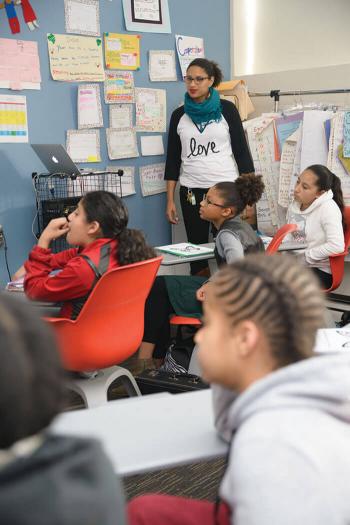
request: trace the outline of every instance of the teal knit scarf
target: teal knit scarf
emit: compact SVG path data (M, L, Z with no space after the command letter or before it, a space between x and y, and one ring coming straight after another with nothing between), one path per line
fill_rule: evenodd
M209 123L220 121L222 116L219 92L211 87L209 90L210 95L206 100L200 103L195 103L188 93L185 94L184 109L185 113L189 116L197 127L201 134Z

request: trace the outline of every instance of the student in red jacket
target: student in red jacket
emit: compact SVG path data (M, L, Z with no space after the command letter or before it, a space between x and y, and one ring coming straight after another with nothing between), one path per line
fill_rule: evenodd
M80 201L77 208L67 218L63 217L51 220L39 238L38 243L31 251L28 259L14 277L17 278L25 274L24 287L25 292L29 299L63 303L59 316L75 319L100 276L107 271L120 266L147 259L155 256L154 251L147 245L141 231L127 229L128 211L120 198L113 194L105 191L95 191L86 194ZM76 247L57 253L51 253L50 242L66 234L68 244ZM57 269L61 270L55 276L50 273Z

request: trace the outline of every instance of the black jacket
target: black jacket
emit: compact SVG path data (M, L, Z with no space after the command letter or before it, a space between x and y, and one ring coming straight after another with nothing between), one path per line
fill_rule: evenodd
M17 459L0 469L0 523L6 525L124 525L126 522L124 514L124 503L120 484L112 467L97 441L78 438L57 436L48 436L43 445L31 455Z
M232 150L240 174L254 172L254 166L246 139L239 113L234 104L227 100L221 99L222 114L228 123ZM164 179L177 181L179 177L181 162L181 141L177 132L177 128L180 120L184 113L184 105L175 110L172 114L170 121L168 139L167 154Z

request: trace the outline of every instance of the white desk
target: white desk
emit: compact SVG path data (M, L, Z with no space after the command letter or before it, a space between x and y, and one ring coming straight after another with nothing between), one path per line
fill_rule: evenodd
M118 474L125 476L202 460L208 460L226 454L227 446L218 436L214 427L210 389L200 391L174 395L168 394L159 394L113 401L99 408L64 413L57 418L53 425L53 432L100 438Z

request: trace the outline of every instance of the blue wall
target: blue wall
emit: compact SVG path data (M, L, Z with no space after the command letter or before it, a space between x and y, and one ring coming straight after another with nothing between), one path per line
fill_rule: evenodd
M0 37L38 41L39 47L42 81L41 91L27 90L16 92L1 89L2 93L26 95L28 108L29 140L34 143L60 143L65 145L67 129L77 129L76 102L78 84L53 81L50 76L46 38L46 33L64 33L64 0L31 0L39 21L40 28L31 33L25 24L19 7L18 12L22 31L18 36L10 33L4 11L0 9ZM182 82L150 82L148 76L148 50L153 49L175 49L175 34L204 37L206 57L219 61L226 79L230 78L229 0L168 0L170 14L172 34L141 33L141 69L134 74L136 87L162 88L167 90L167 120L183 98L184 86ZM0 144L0 220L7 239L10 271L14 272L24 260L35 241L31 227L35 214L35 200L31 177L32 172L41 172L45 169L28 144ZM153 245L170 243L170 228L165 218L165 194L142 198L137 168L135 178L137 194L125 198L130 212L130 225L144 230L149 241ZM101 32L126 32L124 22L121 0L100 0ZM109 165L129 165L140 166L164 161L164 157L144 157L114 161L108 159L105 137L105 132L100 130L102 163L90 166L102 169ZM5 266L4 251L0 248L0 281L2 285L8 280ZM108 125L108 107L103 101L104 123ZM178 79L182 78L177 64Z

